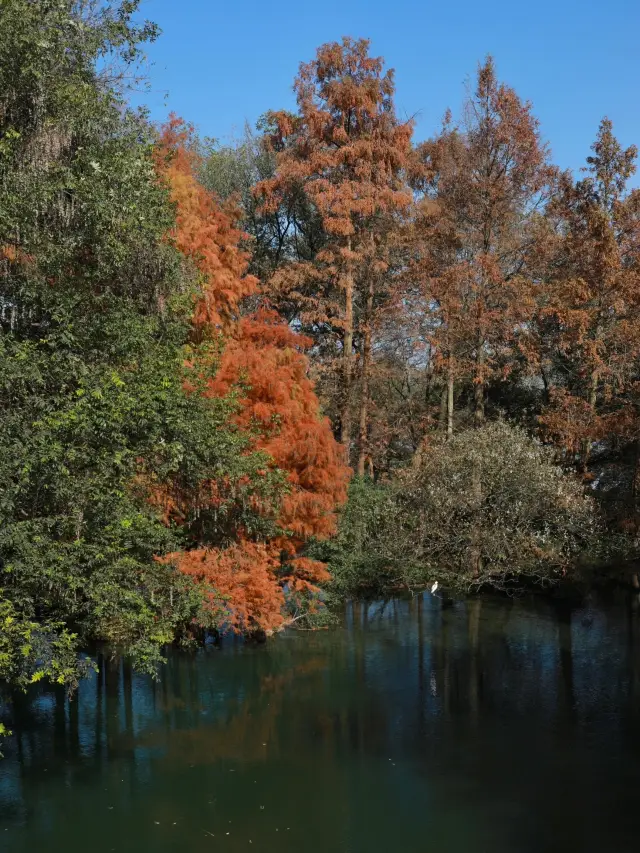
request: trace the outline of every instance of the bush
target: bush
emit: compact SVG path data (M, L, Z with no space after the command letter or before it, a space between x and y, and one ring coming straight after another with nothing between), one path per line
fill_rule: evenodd
M405 529L395 487L391 484L375 484L371 479L353 479L349 487L348 500L340 515L337 535L332 540L315 543L310 553L313 557L327 563L332 579L327 588L329 600L380 595L399 588L412 588L422 583L422 574L399 543L410 539L410 531Z
M466 430L448 441L434 440L414 467L403 470L391 484L375 484L368 480L355 480L350 487L348 503L341 514L338 534L331 542L315 544L313 555L327 562L333 579L327 590L330 597L383 595L402 587L417 588L437 581L453 592L489 586L502 589L552 585L571 574L584 554L592 558L599 551L601 527L594 500L585 494L581 482L554 464L550 451L520 429L499 421L479 429Z
M555 583L570 572L582 555L593 552L599 542L600 525L594 500L585 494L579 481L554 464L550 451L520 429L500 421L478 429L468 430L432 447L422 458L418 467L405 473L398 487L398 503L411 515L415 554L430 577L438 578L450 588L489 586L502 588L523 584L547 585Z

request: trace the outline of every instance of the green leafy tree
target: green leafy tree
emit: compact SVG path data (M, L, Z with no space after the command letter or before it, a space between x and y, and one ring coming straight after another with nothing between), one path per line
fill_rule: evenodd
M399 543L405 544L411 533L405 526L408 517L403 517L395 482L375 483L369 478L355 478L349 488L348 501L341 513L337 535L326 542L314 542L310 553L330 566L331 580L326 589L329 601L337 603L349 598L384 596L400 591L424 586L425 576L420 566L402 553Z
M160 658L162 646L181 636L188 638L204 597L199 585L156 557L189 545L191 530L205 523L195 500L179 530L168 525L157 492L174 488L196 495L202 482L220 482L220 502L207 519L209 539L225 543L256 517L250 496L260 493L262 508L280 495L278 472L264 474L265 456L247 452L248 437L232 424L234 398L208 399L196 387L209 379L204 368L195 376L187 364L205 364L215 373L215 350L200 357L192 340L190 318L198 281L195 269L166 238L176 219L165 187L157 177L152 156L154 137L143 116L126 111L120 90L121 69L135 66L141 44L157 34L153 25L133 25L138 2L98 3L3 0L0 27L0 608L4 628L0 656L0 680L21 687L45 677L72 687L82 672L76 651L98 641L132 655L137 666L152 671ZM268 525L268 513L254 523Z
M289 264L310 261L325 244L326 238L319 215L298 185L288 187L275 210L266 210L253 190L260 182L275 178L277 166L277 147L274 143L276 129L271 116L267 115L258 121L257 132L247 125L241 138L224 145L212 140L204 140L199 146L202 162L199 178L203 185L223 200L234 197L239 204L242 212L241 226L247 237L247 245L251 258L249 271L267 284L278 271ZM269 293L270 299L289 321L301 322L300 308L296 297L279 290Z

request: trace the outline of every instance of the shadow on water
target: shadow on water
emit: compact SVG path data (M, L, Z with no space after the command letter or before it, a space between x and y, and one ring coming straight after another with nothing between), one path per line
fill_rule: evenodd
M0 850L15 853L44 849L53 853L124 851L239 850L371 853L398 849L419 853L548 853L568 851L622 853L638 850L637 796L640 792L640 614L636 603L615 602L578 609L536 601L477 599L443 608L439 599L427 595L379 604L349 604L341 628L320 633L290 633L260 648L231 641L193 655L171 653L158 681L136 675L126 662L99 661L99 673L83 683L73 702L61 691L42 689L14 702L9 722L15 733L0 765Z

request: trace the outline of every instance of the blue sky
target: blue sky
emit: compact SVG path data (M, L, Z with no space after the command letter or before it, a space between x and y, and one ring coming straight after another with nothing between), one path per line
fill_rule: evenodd
M164 34L148 51L151 92L138 97L150 107L153 119L163 119L171 110L194 123L202 134L224 140L240 132L246 119L252 123L267 109L288 108L294 104L291 86L300 62L312 59L317 45L347 35L371 38L371 53L383 56L396 73L398 114L417 117L416 138L426 138L436 129L447 106L456 113L464 97L465 85L486 53L494 55L500 78L512 85L523 98L531 100L557 164L576 169L584 162L601 117L608 114L623 145L640 144L640 0L537 0L530 2L499 0L460 0L456 3L405 0L324 0L320 3L254 0L143 0L142 14L160 24Z

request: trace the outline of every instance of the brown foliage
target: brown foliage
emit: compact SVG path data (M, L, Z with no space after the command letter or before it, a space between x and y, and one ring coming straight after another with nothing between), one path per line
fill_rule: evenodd
M298 114L272 113L271 120L276 127L271 141L278 153L276 177L259 183L255 190L266 210L276 210L293 194L302 193L320 217L326 242L312 260L282 267L269 284L273 299L297 300L303 323L312 330L315 343L322 342L325 370L337 377L331 407L348 457L352 443L353 397L359 393L359 465L367 454L368 382L372 364L372 337L374 314L389 265L389 242L395 218L409 209L412 198L401 174L410 156L412 122L398 122L393 107L394 84L392 71L384 71L382 59L369 56L369 41L346 39L320 46L313 62L302 64L294 85L298 104ZM360 387L354 384L356 349L360 357Z
M264 451L278 468L286 473L289 489L282 499L277 522L283 533L266 542L253 542L241 530L239 541L225 549L199 548L169 557L185 572L206 586L210 611L216 618L238 630L262 629L270 632L283 626L284 584L294 591L314 591L318 582L329 577L323 564L300 556L300 550L311 536L324 538L335 530L335 508L346 499L347 473L327 420L321 415L303 348L310 342L293 332L275 313L264 310L250 317L241 318L242 299L258 290L258 280L246 274L248 257L237 245L242 235L236 226L238 214L231 206L224 209L199 183L194 173L197 163L189 128L174 117L163 132L158 160L163 179L168 181L176 208L176 228L172 238L179 250L194 262L202 276L201 293L194 310L193 325L198 338L215 340L222 332L224 345L214 380L209 381L207 393L220 397L237 390L239 402L236 424L251 437L251 448ZM203 483L199 499L208 495L214 507L224 493L225 483ZM181 496L169 496L177 507Z
M413 185L422 196L412 235L412 256L399 301L403 310L412 309L416 334L431 346L434 366L450 384L465 378L473 383L475 422L483 422L487 382L507 374L514 364L516 348L534 309L533 296L526 266L535 245L535 223L550 192L554 173L529 104L521 102L514 90L498 81L491 58L479 68L475 91L466 104L462 121L455 126L447 113L440 135L418 147L412 174Z
M240 212L232 202L222 204L198 182L195 174L200 160L193 141L193 128L173 115L163 129L156 155L159 170L170 189L170 194L176 210L176 226L171 238L180 252L193 262L202 276L201 293L194 310L193 321L195 328L226 329L233 320L237 319L242 300L258 290L258 280L247 274L247 254L238 247L243 233L236 227Z
M575 182L568 173L561 177L559 190L548 210L550 233L541 250L544 279L540 287L536 355L542 371L547 370L550 402L541 420L547 432L567 450L580 456L581 464L586 467L592 442L607 435L636 436L636 365L640 350L640 269L637 256L640 245L640 191L626 192L627 182L635 171L636 147L623 149L613 135L611 122L604 119L587 162L587 177Z
M291 491L283 499L279 522L289 535L279 543L286 552L294 554L310 536L325 538L333 532L335 527L334 508L344 501L348 471L342 462L327 419L321 417L319 403L308 375L308 363L302 349L311 342L291 331L274 312L263 311L241 321L235 337L226 346L215 381L211 386L211 393L223 395L239 384L242 389L241 410L237 420L242 427L257 432L256 446L269 454L279 468L287 472Z

